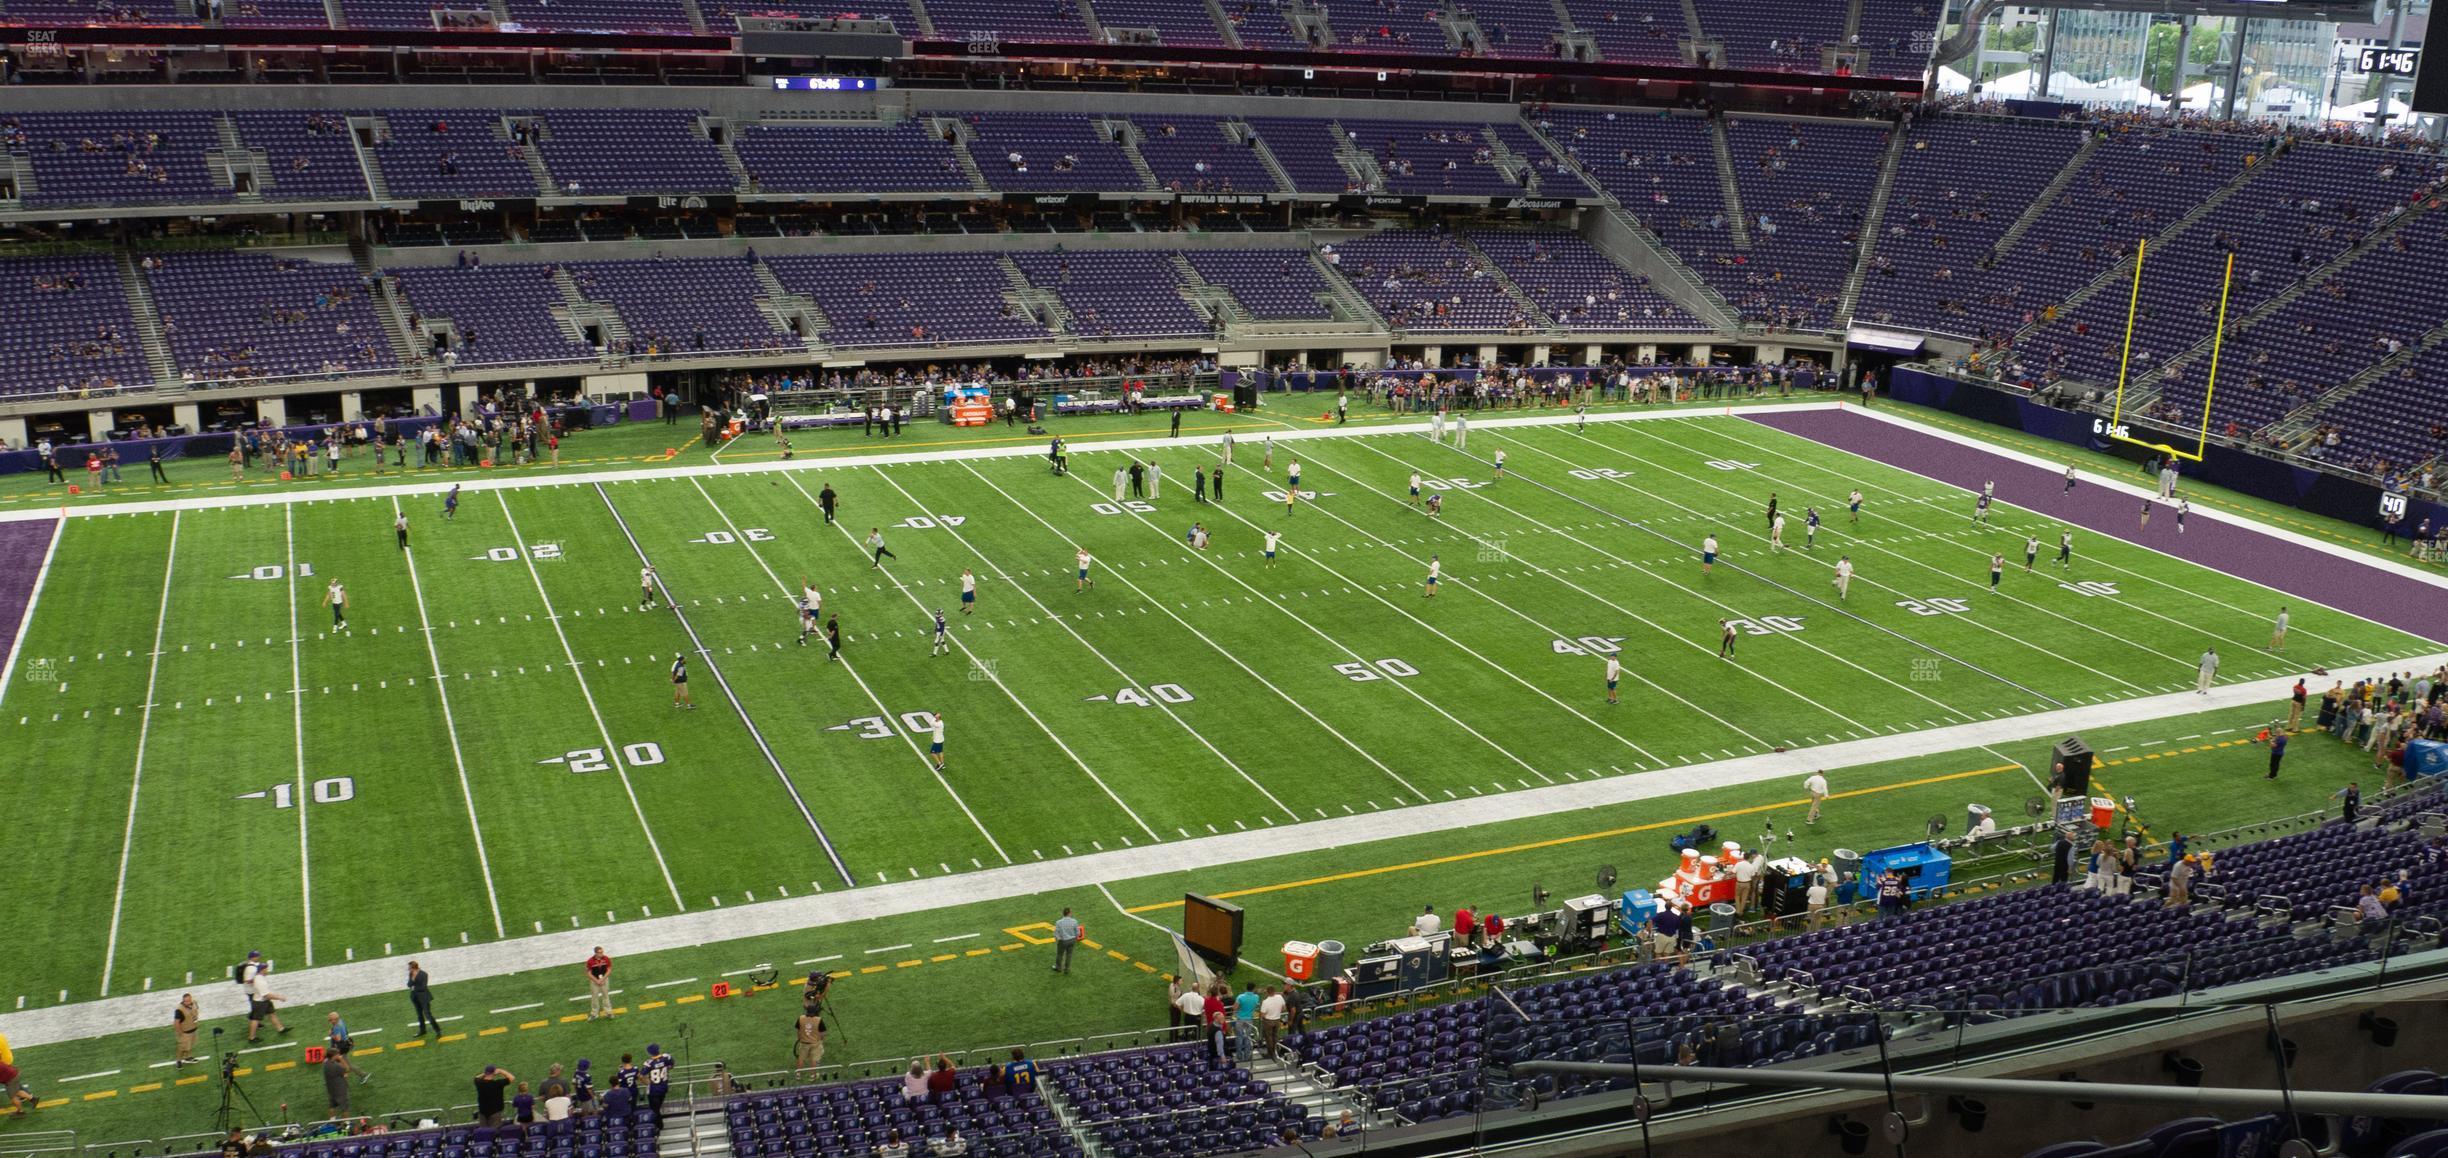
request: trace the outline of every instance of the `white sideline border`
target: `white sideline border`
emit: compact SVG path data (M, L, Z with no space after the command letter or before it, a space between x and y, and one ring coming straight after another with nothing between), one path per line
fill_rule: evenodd
M2161 717L2280 703L2294 676L2213 687L2209 695L2176 692L1652 771L1161 844L978 870L956 877L962 903L988 902L1204 869L1353 844L1416 836L1791 777L1797 782L1812 771L1886 762L1925 754L2015 743ZM416 953L429 969L450 982L506 975L582 958L595 944L610 943L633 955L941 909L946 877L911 880ZM680 466L504 479L467 486L470 492L940 461L1043 458L1043 444L846 456L830 459ZM0 1030L19 1048L158 1027L158 993L105 998L0 1015ZM340 490L190 498L76 508L0 512L0 521L64 518L90 517L445 493L452 481ZM283 985L299 1009L395 991L398 954L286 973ZM1945 436L1926 424L1831 400L1734 406L1685 407L1587 416L1592 423L1854 409L1922 434ZM2195 516L2214 518L2360 564L2410 575L2447 589L2448 579L2239 516L2201 510ZM1429 432L1422 422L1262 432L1280 441ZM1073 454L1208 445L1221 435L1104 440ZM2448 652L2334 670L2330 678L2349 679L2448 664ZM206 1018L243 1015L243 999L215 984L194 987ZM1539 427L1579 423L1582 416L1566 413L1480 419L1481 427ZM2065 464L1984 442L1983 450L2055 471ZM2143 488L2095 477L2084 480L2139 496Z
M443 494L458 484L465 493L790 471L817 471L909 463L1044 458L1045 443L1017 445L890 452L785 461L696 464L471 480L462 477L426 482L282 492L0 510L0 522L84 518L268 505ZM1846 410L1925 435L1944 438L1951 433L1915 419L1836 399L1791 402L1670 407L1587 415L1587 423L1613 423ZM2359 552L2238 514L2203 508L2192 517L2228 523L2345 560L2407 576L2448 591L2448 577L2386 558ZM1274 418L1253 416L1256 432L1239 437L1244 442L1270 437L1280 441L1430 432L1429 421L1309 429L1273 427ZM1142 450L1215 444L1221 435L1100 440L1072 450L1072 456L1122 450ZM1477 419L1481 427L1514 428L1578 424L1584 417L1573 413L1534 413L1521 416ZM2060 473L2067 460L2036 455L1983 439L1982 452ZM2094 472L2082 475L2082 481L2138 497L2156 496L2154 491Z

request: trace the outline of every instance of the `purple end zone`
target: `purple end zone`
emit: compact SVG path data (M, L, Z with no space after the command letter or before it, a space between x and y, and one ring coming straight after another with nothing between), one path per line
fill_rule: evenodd
M2063 494L2062 470L2029 465L1966 442L1841 409L1746 415L1753 422L1966 489L1966 517L1972 498L1985 481L1995 480L1998 500L2095 533L2138 544L2431 640L2448 642L2448 591L2420 579L2232 523L2194 517L2180 536L2172 504L2158 502L2147 531L2140 527L2140 499L2097 485L2078 485L2071 495ZM2054 553L2053 536L2043 535L2045 552ZM2136 465L2130 482L2147 486ZM2278 609L2274 604L2265 611L2273 619Z
M9 653L18 638L24 618L30 611L35 585L60 520L55 518L0 523L0 663L13 658Z

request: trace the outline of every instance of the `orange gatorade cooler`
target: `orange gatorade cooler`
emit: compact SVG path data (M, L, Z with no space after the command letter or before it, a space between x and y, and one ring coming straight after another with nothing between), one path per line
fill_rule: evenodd
M1296 982L1307 982L1315 979L1319 957L1319 948L1315 944L1291 940L1283 946L1285 976Z
M2114 826L2115 804L2114 799L2103 797L2092 797L2091 803L2093 826L2104 830Z

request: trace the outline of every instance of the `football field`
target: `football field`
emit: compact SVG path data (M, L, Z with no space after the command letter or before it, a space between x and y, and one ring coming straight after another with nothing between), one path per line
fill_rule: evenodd
M1039 458L941 454L872 467L814 463L464 491L453 517L428 490L89 515L61 525L0 711L14 738L11 854L32 905L0 953L16 1009L220 978L250 949L293 969L1181 841L2187 690L2205 647L2220 651L2222 684L2431 653L2436 644L2155 551L2077 530L2069 565L2057 564L2060 523L2004 503L1979 524L1970 493L1732 416L1474 427L1461 448L1404 432L1237 442L1227 469L1214 439L1072 453L1067 477ZM843 633L839 663L799 627L801 585L814 585ZM1158 490L1116 499L1113 474L1133 457L1162 467ZM2293 618L2284 658L2264 650L2281 604ZM1193 501L1196 470L1221 471L1223 500ZM693 711L675 707L671 665L685 654ZM1787 518L1781 551L1767 542L1770 495ZM1605 688L1607 656L1623 663L1619 704ZM345 629L325 604L333 582L346 591ZM977 578L974 615L959 602L963 570ZM1844 596L1832 580L1840 556L1856 569ZM928 751L940 715L944 763Z

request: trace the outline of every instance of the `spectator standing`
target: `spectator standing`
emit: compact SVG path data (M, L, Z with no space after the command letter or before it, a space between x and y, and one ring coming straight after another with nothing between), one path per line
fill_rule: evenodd
M478 1125L490 1127L499 1125L504 1111L508 1091L515 1078L510 1072L495 1065L487 1064L474 1079Z
M1055 941L1055 960L1051 971L1069 974L1072 957L1078 943L1083 938L1083 929L1069 907L1065 907L1054 925Z
M2166 902L2168 906L2183 906L2189 904L2189 893L2191 884L2198 869L2197 857L2188 855L2169 868Z
M2270 753L2266 780L2274 780L2278 778L2289 739L2284 731L2272 731L2269 739Z
M1188 1041L1200 1030L1205 1012L1205 998L1194 983L1177 981L1175 985L1178 990L1173 1002L1175 1009L1174 1019L1177 1030L1177 1040Z
M563 1067L557 1063L550 1065L547 1077L536 1087L536 1097L543 1109L546 1122L557 1122L567 1120L572 1112L571 1084L563 1077Z
M1210 987L1203 1001L1201 1017L1208 1038L1212 1057L1218 1064L1228 1064L1232 1059L1229 1037L1230 1029L1229 1007L1225 999L1226 989L1219 983Z
M2358 782L2349 782L2349 784L2332 794L2331 799L2341 801L2341 819L2343 823L2352 824L2356 822L2359 815L2360 795Z
M1281 991L1271 986L1266 989L1259 1009L1261 1045L1268 1056L1272 1056L1277 1052L1286 1018L1286 999Z
M659 1125L662 1118L662 1107L668 1092L670 1076L673 1063L671 1056L662 1052L657 1044L650 1043L646 1048L647 1056L644 1073L647 1088L648 1106Z
M429 1031L439 1036L441 1028L433 1015L429 976L415 960L408 963L407 990L416 1019L416 1035L421 1036Z
M1881 917L1900 917L1907 911L1909 903L1909 893L1902 876L1898 873L1891 871L1882 875L1877 884L1877 903Z
M192 993L186 993L174 1008L173 1023L175 1051L173 1062L174 1068L181 1067L194 1061L193 1052L200 1015L197 1003Z
M1823 876L1814 875L1806 895L1807 931L1817 931L1822 925L1829 898L1829 889Z
M1815 770L1805 781L1804 786L1810 802L1806 823L1814 826L1821 815L1823 805L1828 795L1828 786L1823 770Z
M2308 689L2305 681L2300 677L2291 689L2289 713L2286 726L2287 730L2292 731L2299 727L2306 706Z
M1245 1067L1251 1063L1258 1035L1257 1021L1259 1010L1263 1003L1255 982L1248 982L1243 991L1235 997L1232 1012L1235 1055Z
M1458 906L1454 911L1452 930L1451 947L1466 947L1472 945L1477 933L1477 918L1472 909L1466 904Z
M589 988L589 1020L613 1016L613 1007L610 997L609 978L613 969L613 961L600 946L596 946L591 956L586 959L583 966Z
M1670 901L1659 909L1650 919L1652 952L1656 960L1680 960L1680 939L1685 921L1677 902Z

